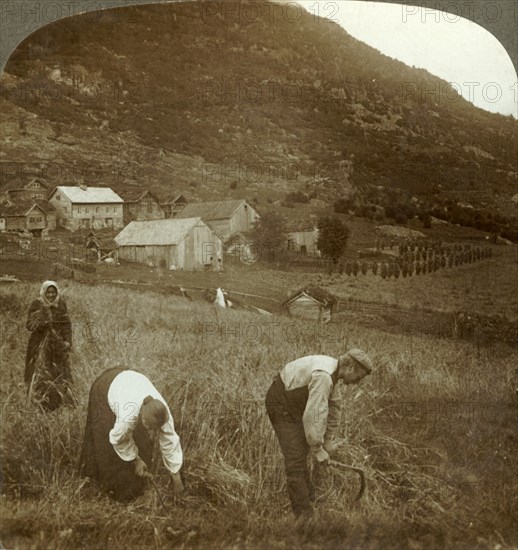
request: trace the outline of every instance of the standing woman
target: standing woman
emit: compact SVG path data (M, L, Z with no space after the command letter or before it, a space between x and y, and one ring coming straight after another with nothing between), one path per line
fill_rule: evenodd
M40 403L43 408L49 411L55 410L65 402L71 400L71 392L72 379L69 362L69 355L72 333L70 320L64 299L60 296L57 283L53 281L45 281L42 285L40 291L40 297L30 304L26 326L31 333L28 344L24 378L28 388L28 393Z

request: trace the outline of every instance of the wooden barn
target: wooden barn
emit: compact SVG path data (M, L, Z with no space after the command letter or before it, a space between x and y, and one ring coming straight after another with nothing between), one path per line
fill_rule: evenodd
M178 215L179 218L199 217L221 237L224 242L237 233L243 233L249 231L260 216L253 206L244 199L219 201L195 203L188 203Z
M118 246L118 259L123 261L144 263L151 265L190 271L206 269L220 269L223 261L223 244L220 238L199 218L167 219L147 221L132 221L114 238Z
M304 288L291 293L284 305L290 316L298 317L302 318L315 320L321 322L329 322L331 318L333 305L337 301L330 293L318 287Z
M0 228L5 231L14 231L19 232L28 231L36 236L40 236L42 232L47 226L46 218L47 214L38 204L30 201L25 201L10 205L3 205L0 209Z

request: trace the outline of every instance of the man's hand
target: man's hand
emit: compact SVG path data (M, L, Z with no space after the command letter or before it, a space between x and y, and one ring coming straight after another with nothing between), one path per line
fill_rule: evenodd
M329 463L330 458L328 453L324 448L320 448L314 455L315 459L318 464L328 465Z
M172 473L171 476L173 487L173 494L178 495L180 495L184 490L184 488L180 473L180 472L176 473Z
M151 478L153 476L152 475L148 470L147 466L143 460L138 456L135 460L135 474L139 477L147 478Z
M340 439L332 438L334 439L325 439L324 442L324 449L329 453L331 453L335 451L341 447L346 443L345 439L338 438Z

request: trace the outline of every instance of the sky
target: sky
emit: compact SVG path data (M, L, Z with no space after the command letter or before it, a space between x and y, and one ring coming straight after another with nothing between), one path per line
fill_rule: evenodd
M409 65L425 69L449 83L466 99L483 109L518 118L518 78L511 60L504 47L489 31L461 16L461 10L456 15L415 6L344 0L298 0L298 4L314 15L331 19L344 28L349 34L384 53ZM447 100L449 96L438 90L438 98ZM486 17L490 20L498 15L488 12ZM458 6L467 6L467 3L459 2Z

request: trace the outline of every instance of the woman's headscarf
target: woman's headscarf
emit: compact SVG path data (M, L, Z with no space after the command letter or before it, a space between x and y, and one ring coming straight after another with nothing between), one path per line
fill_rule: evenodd
M48 307L57 307L59 300L60 292L57 283L50 280L46 280L42 285L40 289L40 301ZM57 296L53 302L48 301L46 297L46 292L50 286L56 288Z

